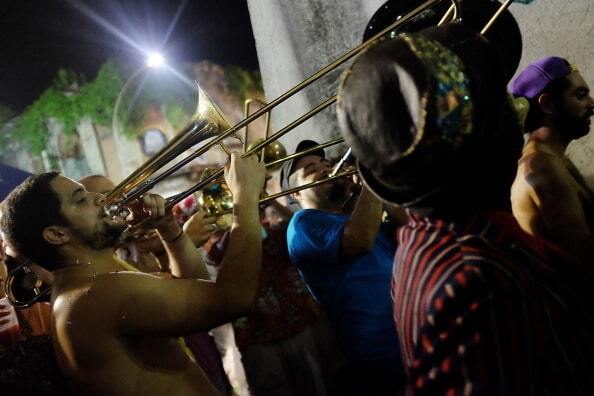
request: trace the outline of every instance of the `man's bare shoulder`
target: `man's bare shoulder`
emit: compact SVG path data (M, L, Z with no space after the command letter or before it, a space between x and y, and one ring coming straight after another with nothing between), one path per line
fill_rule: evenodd
M157 286L161 278L153 275L138 272L120 271L94 275L77 279L66 288L59 290L53 305L54 316L58 319L82 315L88 323L106 323L107 319L112 316L120 303L130 298L131 294L137 294L141 290L149 290Z
M564 167L563 158L558 155L545 144L537 141L529 141L524 148L522 152L522 155L518 163L519 167L523 167L526 172L533 172L548 171L557 167Z
M563 157L557 154L544 143L535 141L531 141L526 144L523 151L522 156L518 162L518 178L517 182L523 182L536 189L555 189L564 186L569 186L571 178L569 173L565 165Z

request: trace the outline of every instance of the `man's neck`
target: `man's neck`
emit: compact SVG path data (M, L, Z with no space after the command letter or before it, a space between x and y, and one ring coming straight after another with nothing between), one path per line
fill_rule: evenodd
M529 140L533 140L541 142L545 144L551 148L554 152L560 156L564 156L566 150L569 143L562 133L559 128L552 125L547 125L539 128L530 133Z
M112 249L97 250L81 249L76 250L68 251L63 254L64 260L64 264L60 269L53 271L54 278L54 282L59 285L63 279L82 278L117 271L119 266L119 261Z

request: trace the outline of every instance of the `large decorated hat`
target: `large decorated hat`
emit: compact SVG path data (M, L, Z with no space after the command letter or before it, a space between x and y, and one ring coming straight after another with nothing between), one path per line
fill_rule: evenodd
M384 200L406 206L411 206L449 186L461 173L470 171L477 159L477 152L486 157L500 145L507 147L506 155L518 155L521 148L521 134L518 128L498 127L501 122L516 117L510 113L506 86L510 72L501 61L495 44L463 24L447 24L442 26L384 38L359 56L344 73L339 90L338 111L339 122L346 141L352 148L358 162L360 172L367 185Z

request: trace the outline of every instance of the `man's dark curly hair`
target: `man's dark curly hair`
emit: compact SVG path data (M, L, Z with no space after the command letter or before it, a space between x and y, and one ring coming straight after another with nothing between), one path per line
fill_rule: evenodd
M55 247L44 239L42 233L46 227L54 225L68 225L67 221L61 213L61 203L58 195L51 187L50 182L60 174L57 172L49 172L38 175L34 175L29 177L12 191L3 202L2 218L0 224L1 228L9 242L22 255L41 266L51 271L57 267L60 260Z

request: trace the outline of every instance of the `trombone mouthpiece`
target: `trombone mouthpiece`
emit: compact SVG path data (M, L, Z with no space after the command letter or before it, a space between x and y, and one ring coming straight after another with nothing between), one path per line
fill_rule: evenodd
M118 217L122 219L122 220L126 220L130 214L131 213L129 209L121 205L117 204L111 204L103 206L103 211L106 217L111 218L116 218Z

